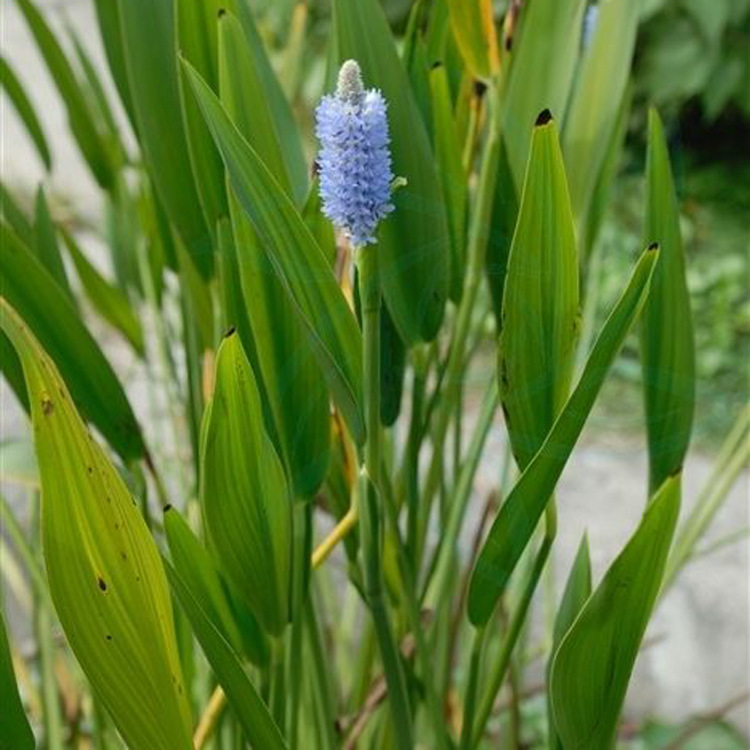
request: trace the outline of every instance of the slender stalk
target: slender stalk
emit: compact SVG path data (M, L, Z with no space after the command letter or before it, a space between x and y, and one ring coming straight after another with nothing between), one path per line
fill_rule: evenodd
M419 500L419 460L426 380L426 371L424 359L419 351L415 351L414 357L411 414L403 469L405 477L405 491L407 510L407 535L406 546L410 564L414 567L415 561Z
M194 734L193 739L194 750L201 750L213 734L216 728L217 723L227 704L227 699L225 694L221 687L217 686L212 695L200 719Z
M459 393L464 364L464 352L479 287L484 271L485 259L501 146L498 108L494 106L483 158L476 200L476 209L471 226L467 254L467 264L463 291L450 348L444 386L444 396L438 408L433 435L433 452L426 479L421 502L423 512L420 518L417 560L421 559L421 555L429 519L432 500L439 486L443 463L443 448L446 435Z
M396 746L401 750L411 750L413 746L413 728L409 701L403 669L388 615L382 586L382 523L378 494L382 458L380 416L380 319L381 294L379 278L377 246L358 248L357 254L363 326L363 375L367 437L364 452L364 469L360 474L360 525L364 566L365 594L372 617L388 690L389 705L394 725Z
M285 643L284 634L271 639L271 661L270 666L271 680L270 711L278 727L285 727L286 704L285 655Z
M496 698L506 674L514 648L524 625L532 599L549 556L556 533L557 522L554 498L551 498L547 510L545 535L509 625L509 629L497 659L493 665L488 684L483 695L477 719L474 725L472 747L476 747L481 739Z
M325 657L322 639L316 616L313 599L310 598L304 611L304 623L309 645L309 653L311 654L313 667L310 671L314 686L313 695L319 707L319 718L323 720L319 729L327 739L324 746L333 748L337 746L335 735L335 720L333 691L330 679L330 670Z
M355 488L352 494L352 502L350 508L322 542L317 546L312 555L311 562L312 569L318 568L327 558L340 541L344 539L358 523L359 514L357 498L358 494Z
M485 628L481 627L475 630L470 662L470 667L463 713L462 727L459 750L469 750L472 746L472 729L474 722L474 717L479 676L481 665L481 656L484 644Z

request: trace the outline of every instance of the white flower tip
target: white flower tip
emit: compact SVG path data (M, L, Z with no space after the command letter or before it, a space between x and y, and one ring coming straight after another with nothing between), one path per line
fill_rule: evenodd
M359 65L355 60L349 59L342 64L339 73L336 94L336 96L343 101L356 102L360 101L364 94L364 88Z

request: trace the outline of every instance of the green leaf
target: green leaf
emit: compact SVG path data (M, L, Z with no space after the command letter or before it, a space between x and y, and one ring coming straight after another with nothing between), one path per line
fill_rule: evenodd
M308 335L304 323L295 312L294 304L274 270L268 249L236 198L232 193L230 203L238 270L252 341L251 359L264 399L264 412L272 418L272 433L293 483L295 496L311 498L323 481L329 459L330 429L329 395L315 352L307 343ZM274 117L257 64L248 48L242 27L236 18L225 12L219 20L219 58L221 98L227 112L241 133L291 199L291 186Z
M613 564L563 640L554 658L551 675L551 689L555 722L564 747L596 750L613 746L619 716L640 645L660 587L668 552L679 512L680 498L680 474L666 480L652 499L637 530Z
M20 697L12 663L9 643L2 611L0 609L0 704L3 708L0 718L0 750L33 750L36 745L34 737Z
M4 281L2 291L8 301L23 317L26 323L55 361L70 389L76 403L86 418L93 422L112 446L126 462L144 455L145 448L139 427L123 389L112 368L91 335L80 320L69 299L32 254L4 223L0 223L0 274Z
M124 292L107 281L99 272L83 253L70 233L64 230L62 236L75 267L79 279L90 302L100 316L123 334L138 355L143 356L145 350L141 323Z
M579 233L583 234L591 202L612 135L616 127L619 108L629 77L641 4L641 0L608 0L600 3L596 30L580 64L576 83L568 106L563 137L563 146L574 215Z
M290 298L308 333L308 345L312 347L334 398L357 442L364 442L364 420L362 410L361 333L354 317L341 291L328 261L288 197L253 149L242 137L215 96L188 63L184 62L196 95L225 161L233 189L242 208L251 221L276 274Z
M509 256L502 307L502 326L498 348L498 371L501 399L512 449L522 471L540 448L569 393L577 335L579 309L578 270L575 231L556 126L546 109L539 117L534 130L518 218Z
M492 0L447 0L453 33L469 70L475 78L488 78L499 69L499 61L497 35L494 24Z
M191 590L172 566L166 560L164 563L172 590L191 623L194 632L225 693L248 740L254 747L265 750L283 750L286 746L279 730L262 698L244 670L238 656L211 620Z
M480 552L471 578L468 599L468 612L471 622L478 626L486 624L512 573L532 535L581 432L608 371L648 293L648 286L658 255L658 246L653 246L641 255L628 284L606 321L593 347L580 378L539 450L525 469L509 494L498 515Z
M196 265L205 277L212 267L210 234L206 226L193 178L180 102L175 45L176 33L173 0L117 0L126 65L140 142L154 184L169 217L174 224Z
M14 71L4 57L0 56L0 85L5 90L22 121L45 167L49 171L52 165L51 157L46 138L35 111Z
M78 414L56 366L12 307L0 299L0 324L21 357L32 409L32 421L41 482L43 547L51 596L68 642L94 690L129 746L168 749L191 748L191 720L186 688L181 677L168 588L158 551L133 497L101 447L96 443Z
M209 541L226 573L262 625L273 634L280 634L287 622L289 610L292 523L291 500L281 462L265 430L262 409L254 374L236 333L232 332L222 341L217 354L214 395L206 414L201 453L202 465L202 501Z
M656 109L649 112L649 128L644 235L647 242L658 242L662 250L652 283L651 292L643 313L641 331L641 351L650 467L649 478L652 493L670 476L681 469L689 445L694 411L695 389L695 359L692 317L686 279L685 260L679 225L679 213L663 129Z
M233 617L227 597L223 588L220 575L208 552L179 512L171 506L165 506L164 511L164 528L173 564L177 572L210 620L228 643L238 652L242 650L242 638Z
M394 175L406 178L407 185L393 194L394 212L383 222L379 231L378 253L385 302L396 326L405 342L411 344L419 340L430 340L435 336L442 321L449 283L450 239L445 208L427 130L413 96L408 78L397 53L394 41L382 10L376 0L334 0L334 48L338 65L350 58L356 59L360 65L366 88L380 88L387 103Z
M521 186L527 161L533 124L539 112L547 107L559 123L563 123L567 104L579 55L582 18L586 4L585 0L535 0L525 7L520 15L520 27L514 38L511 66L503 99L503 118L502 131L516 185Z
M466 236L466 223L468 188L467 178L461 159L462 150L454 117L453 106L446 69L443 64L435 64L429 74L429 80L434 127L435 152L438 175L445 202L450 236L450 298L455 302L459 302L463 288Z
M187 143L197 190L208 227L215 227L219 218L226 215L228 211L223 164L195 99L185 86L180 75L180 92ZM175 7L177 34L177 49L200 73L216 93L218 93L218 68L217 64L218 46L216 21L225 0L176 0Z
M43 190L40 185L37 191L35 205L35 221L33 229L34 241L32 248L38 260L53 278L61 290L66 294L73 306L77 308L77 303L70 288L57 239L57 231L50 214Z
M115 165L111 154L94 118L72 68L61 47L39 10L30 0L16 0L19 7L33 35L51 76L55 83L65 105L71 130L78 146L98 184L105 189L111 188L114 182Z
M34 232L33 227L26 214L18 205L11 194L7 189L5 185L0 182L0 215L4 219L23 242L31 248L34 244Z
M550 749L555 750L564 750L563 746L555 728L550 685L550 680L553 658L562 640L573 624L591 593L592 588L591 573L588 539L584 533L568 577L561 601L556 614L553 630L553 641L547 668L547 704L550 739Z

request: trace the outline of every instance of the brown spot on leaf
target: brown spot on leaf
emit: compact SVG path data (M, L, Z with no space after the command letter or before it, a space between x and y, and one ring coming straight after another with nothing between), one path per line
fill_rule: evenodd
M98 578L98 585L101 591L106 592L107 590L107 585L103 578L100 575Z
M41 400L41 405L42 411L45 416L49 415L53 410L54 406L52 401L47 394L43 394Z

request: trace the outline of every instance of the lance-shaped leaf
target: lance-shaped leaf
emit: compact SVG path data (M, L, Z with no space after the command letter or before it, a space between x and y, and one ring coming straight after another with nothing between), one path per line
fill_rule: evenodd
M690 439L694 410L695 384L695 361L692 317L686 279L684 254L679 225L679 214L666 143L661 122L655 109L649 112L649 140L646 173L647 181L644 230L645 241L659 243L661 249L660 260L654 274L651 292L643 313L641 331L641 350L650 471L650 486L652 493L670 476L681 469Z
M521 186L527 161L533 122L538 113L547 107L559 123L564 123L564 115L579 54L582 17L586 4L585 0L535 0L524 7L520 17L520 27L514 39L512 64L508 76L507 88L503 100L503 136L508 147L508 156L517 186Z
M158 194L196 265L205 276L211 270L211 237L204 221L191 167L181 109L177 74L175 13L173 0L117 0L128 80L141 146Z
M498 44L493 15L492 0L447 0L453 33L469 70L474 77L487 78L498 70L499 66Z
M445 201L451 242L450 267L450 298L457 303L462 294L465 260L467 199L468 195L467 177L463 167L461 158L462 150L454 117L452 101L447 72L444 64L435 64L430 71L429 78L434 126L434 139L437 169Z
M13 748L20 750L33 750L36 745L34 737L20 697L16 680L2 611L0 611L0 704L3 708L0 720L0 747L9 750Z
M183 109L183 117L189 153L197 190L208 226L215 227L219 218L228 213L223 164L195 100L184 81L180 75L180 96ZM176 0L175 5L177 36L177 49L201 74L214 91L218 93L218 76L217 53L218 47L216 19L225 0Z
M553 657L564 637L573 624L591 593L592 588L589 549L587 536L584 534L569 574L560 604L558 608L554 622L552 647L547 669L547 708L551 750L564 750L563 746L555 728L550 685L550 679Z
M653 246L642 254L626 288L607 319L593 347L579 380L539 450L527 466L512 489L493 524L479 555L471 578L468 599L468 612L471 622L478 626L486 624L512 573L532 535L581 432L608 371L647 295L649 283L658 254L657 246Z
M72 68L61 47L36 5L29 0L17 0L17 3L27 22L50 74L55 83L65 105L71 130L78 146L97 182L104 189L112 188L114 181L115 163Z
M392 195L395 209L381 225L378 235L378 254L385 302L396 326L407 345L419 340L430 340L435 336L442 320L449 282L450 240L445 209L428 134L383 12L377 0L334 0L334 46L337 66L352 57L360 64L365 87L380 89L387 103L394 175L406 178L407 184Z
M563 145L575 221L581 235L585 228L591 201L617 121L618 113L629 77L641 4L641 0L605 0L598 4L599 11L596 29L582 60L566 115Z
M202 501L209 541L223 569L263 626L275 635L281 633L288 620L292 528L291 501L282 465L264 426L262 409L254 374L236 333L232 332L222 341L217 354L214 395L205 415L204 435L201 448L202 468Z
M504 290L498 365L501 398L512 448L522 470L539 449L568 395L577 335L579 306L577 257L574 225L555 122L546 109L539 117L534 130L519 214L510 252Z
M314 349L321 369L336 402L345 417L355 439L360 443L364 441L364 420L362 412L361 332L337 282L330 264L292 203L254 150L243 138L216 97L188 63L184 62L195 93L225 162L234 192L243 210L252 223L277 276L289 296L309 335L308 342Z
M563 640L554 658L551 675L551 690L555 725L565 748L596 750L613 746L617 724L629 681L646 627L659 591L680 505L680 474L666 480L652 499L637 530L613 564Z
M16 309L56 363L70 389L76 403L86 418L93 422L124 460L139 458L146 452L139 427L124 391L113 370L93 338L81 321L70 300L31 253L4 223L0 223L0 275L3 279L2 293Z
M263 240L232 193L230 205L235 247L234 251L255 357L250 357L265 400L265 406L272 419L272 433L293 483L295 496L311 497L323 481L329 458L329 394L314 350L308 343L309 335L294 309L294 304L275 272ZM292 189L274 112L256 60L250 53L242 26L235 17L226 12L219 18L219 75L222 102L237 128L263 161L290 199Z
M177 651L168 586L158 551L135 501L123 481L78 414L56 366L12 307L0 298L0 324L21 358L31 405L35 444L41 482L43 548L51 596L69 644L94 690L129 747L169 749L191 748L191 716Z
M165 560L165 566L172 590L191 623L192 628L236 715L245 735L253 747L265 750L284 750L286 744L268 708L246 673L236 652L215 625L200 601L175 569Z
M22 121L45 167L49 171L52 165L51 157L47 141L35 111L14 71L4 57L0 56L0 85L4 89Z
M71 291L62 259L58 241L56 228L52 220L43 190L40 185L37 191L35 203L35 218L33 230L34 242L31 248L40 262L50 274L63 292L68 296L74 307L76 306L76 301Z

